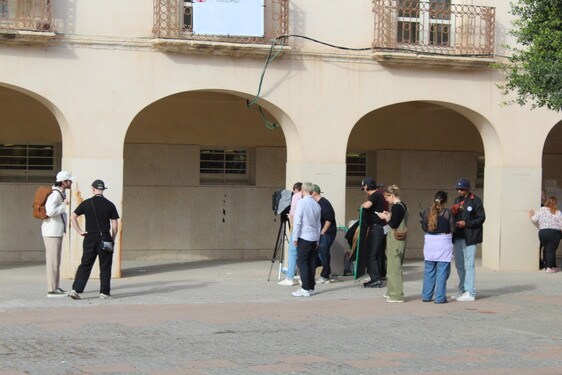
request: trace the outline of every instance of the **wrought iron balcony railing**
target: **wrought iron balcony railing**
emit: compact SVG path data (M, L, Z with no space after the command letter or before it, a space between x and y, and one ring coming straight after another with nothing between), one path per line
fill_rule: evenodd
M48 32L52 32L52 9L50 0L0 0L0 31L23 31Z
M454 56L493 56L495 40L495 8L491 7L480 6L451 4L451 0L373 0L375 20L375 37L372 48L377 51L391 51L424 53Z
M265 0L264 19L264 36L253 36L219 35L199 34L193 32L194 18L198 16L193 14L193 3L200 0L154 0L154 20L153 33L155 37L165 39L180 39L200 41L230 42L237 43L260 44L269 44L271 39L284 34L288 34L288 22L289 0Z

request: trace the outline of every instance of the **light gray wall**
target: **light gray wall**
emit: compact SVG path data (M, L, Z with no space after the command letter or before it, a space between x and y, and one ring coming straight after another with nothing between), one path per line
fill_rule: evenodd
M38 185L31 183L0 183L0 195L2 198L0 201L0 211L3 215L0 219L0 261L4 262L21 261L43 261L45 258L45 252L41 234L41 220L37 219L32 216L32 206L34 194Z
M123 260L188 260L211 259L267 259L272 255L279 226L278 218L273 215L271 207L272 194L276 190L284 188L286 151L282 148L258 147L253 154L254 175L255 185L221 186L199 186L199 146L190 145L142 144L125 144L125 180L123 210Z

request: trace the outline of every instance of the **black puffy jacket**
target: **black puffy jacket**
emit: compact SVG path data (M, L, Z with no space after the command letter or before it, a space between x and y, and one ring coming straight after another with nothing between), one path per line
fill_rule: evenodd
M454 238L465 238L466 244L469 245L473 245L481 243L483 239L483 228L482 226L486 218L482 200L470 192L466 198L461 196L456 197L454 203L452 210L455 216L455 222L461 221L465 221L465 229L458 229L455 231Z

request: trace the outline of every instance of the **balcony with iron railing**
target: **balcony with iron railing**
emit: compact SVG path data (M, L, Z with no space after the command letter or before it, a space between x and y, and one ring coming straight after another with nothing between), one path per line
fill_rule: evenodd
M374 58L382 62L393 63L418 63L422 61L431 65L442 64L457 67L464 64L467 66L488 65L494 56L495 34L495 8L483 6L452 4L450 0L373 0L375 20L375 36L373 44Z
M288 33L289 0L265 0L263 15L263 35L254 35L250 36L232 35L221 33L201 33L193 26L197 24L197 14L194 9L198 0L154 0L154 14L153 35L158 39L157 46L166 51L183 52L206 51L213 50L218 53L232 54L238 51L252 49L264 53L271 43L272 39ZM240 19L241 24L248 21Z
M51 0L0 0L0 42L17 43L43 43L54 35L53 31Z

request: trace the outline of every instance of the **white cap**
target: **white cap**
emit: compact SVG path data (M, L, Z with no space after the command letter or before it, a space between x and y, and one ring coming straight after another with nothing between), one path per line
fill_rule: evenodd
M56 182L61 182L67 180L74 180L76 176L72 176L71 173L70 173L66 171L60 171L56 176Z

